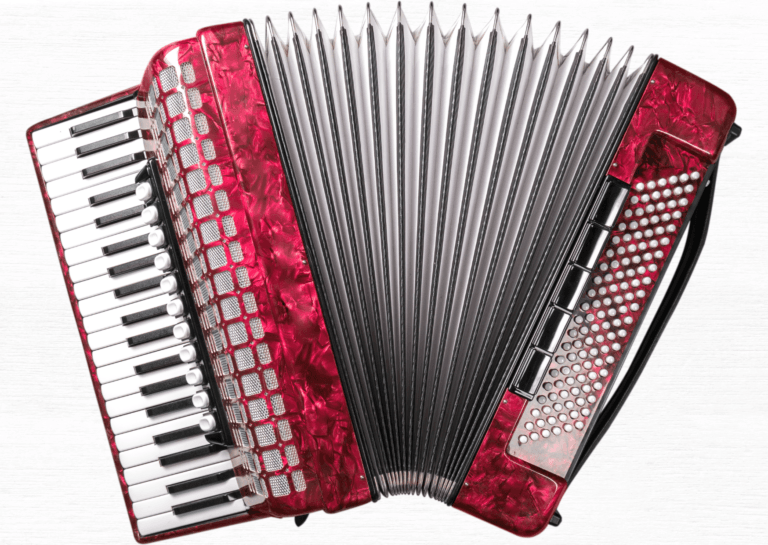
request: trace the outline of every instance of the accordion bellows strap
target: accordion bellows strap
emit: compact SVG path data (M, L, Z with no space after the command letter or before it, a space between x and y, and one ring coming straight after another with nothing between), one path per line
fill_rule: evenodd
M589 60L586 31L566 54L561 52L559 24L540 46L534 43L530 17L508 38L497 15L480 33L472 31L466 13L445 33L431 8L425 22L414 31L399 8L387 33L368 10L360 34L354 34L341 11L333 34L315 17L308 35L290 17L288 39L283 42L269 20L262 36L250 21L207 28L156 53L138 86L36 125L28 131L29 144L135 537L143 543L263 517L300 517L315 511L336 512L395 494L424 494L521 536L532 536L561 519L556 509L567 487L627 398L686 283L706 236L720 152L738 133L734 104L726 93L653 54L630 71L631 49L612 64L610 40ZM643 339L637 333L657 291L663 299ZM633 342L636 357L624 362Z

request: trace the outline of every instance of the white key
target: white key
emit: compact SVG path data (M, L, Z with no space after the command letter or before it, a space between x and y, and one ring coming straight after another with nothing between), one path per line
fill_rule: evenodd
M51 200L51 205L53 213L58 216L65 213L91 206L88 198L109 191L131 185L135 185L135 176L129 175L88 188L61 196Z
M168 476L134 485L128 487L129 495L131 499L134 503L161 496L167 494L167 486L197 478L206 476L232 469L233 465L231 460L216 463L173 475Z
M87 317L83 319L83 327L88 334L114 327L122 325L121 317L160 306L167 305L171 300L171 296L167 294L162 295L141 301L115 309L109 310L99 314Z
M110 292L83 300L78 302L78 307L82 316L86 317L113 309L125 306L132 303L161 295L163 294L162 290L158 287L147 290L119 298L115 297L113 292Z
M49 145L37 150L37 157L38 161L41 166L59 160L74 156L78 147L93 143L131 131L135 131L140 129L139 117L133 117L110 126L73 138Z
M152 227L145 225L136 229L108 237L104 238L100 240L65 250L64 254L65 260L70 267L95 259L104 257L102 249L108 245L117 243L143 235L148 235ZM121 255L119 253L113 255Z
M167 315L146 320L133 324L123 326L122 325L104 330L88 335L88 341L89 347L93 350L97 350L124 342L129 338L173 325L183 321L183 317L177 317L171 316Z
M51 182L46 185L46 191L51 199L61 197L68 194L103 184L116 179L124 178L135 179L136 174L146 165L146 161L141 161L101 174L84 179L79 172L75 174Z
M138 216L117 223L99 228L94 223L60 234L62 245L65 250L71 248L84 244L109 238L110 237L127 231L131 231L146 225L140 216Z
M115 436L115 443L118 451L122 452L141 447L154 444L154 436L198 425L203 415L208 413L202 414L195 414L173 420Z
M101 387L102 395L105 401L108 401L129 395L135 394L139 392L141 387L179 376L184 376L190 368L189 364L183 363L168 368L149 373L127 377L123 379L105 384Z
M180 344L182 341L172 336L161 339L129 348L128 343L122 343L107 347L93 352L92 354L94 365L98 367L138 356L155 352L162 349Z
M160 250L148 245L142 246L111 255L107 256L103 256L87 262L70 267L69 272L70 278L73 283L77 283L104 275L108 273L108 268L128 263L132 261L151 256L158 253ZM147 268L155 266L151 263Z
M156 461L161 457L208 445L209 443L203 434L197 436L179 440L159 445L151 444L120 453L120 464L125 469Z
M80 282L74 285L74 294L78 300L82 300L116 290L121 287L125 287L138 282L156 277L163 274L153 266L115 277L111 277L106 274L101 276Z
M159 462L153 462L129 468L124 471L124 477L127 485L132 485L141 483L190 470L230 459L229 451L225 450L206 456L166 466L161 466Z
M100 367L97 370L97 376L100 384L104 385L112 382L118 380L136 375L135 368L136 366L173 356L178 355L182 348L189 345L177 345L162 350L119 362L114 364Z
M47 182L51 182L63 177L75 174L79 174L81 179L83 178L82 173L84 169L102 164L121 157L145 151L145 141L141 139L96 153L79 158L74 156L42 166L41 167L42 178Z
M36 148L39 149L57 142L72 138L69 131L70 127L103 117L116 112L133 109L136 107L136 100L130 98L105 107L42 129L35 131L32 135L32 139Z
M63 233L92 224L98 218L116 213L139 206L143 206L145 204L133 195L97 206L84 208L63 214L56 217L56 227L59 233Z
M110 424L112 430L116 435L140 429L183 417L194 414L199 414L204 410L200 408L192 407L183 410L152 417L147 416L146 411L139 411L111 419Z
M218 505L210 508L191 512L183 515L177 516L171 512L141 519L137 521L138 532L143 536L159 533L177 528L196 524L210 520L236 514L247 511L248 508L242 499L225 504Z
M239 490L237 479L234 477L226 481L196 488L176 494L168 494L133 504L132 508L137 519L140 519L164 513L172 512L172 507L186 503Z
M190 397L202 388L188 385L183 387L172 389L146 396L139 394L135 394L108 401L105 404L106 412L109 417L113 418L138 411L143 411L148 408L185 398Z

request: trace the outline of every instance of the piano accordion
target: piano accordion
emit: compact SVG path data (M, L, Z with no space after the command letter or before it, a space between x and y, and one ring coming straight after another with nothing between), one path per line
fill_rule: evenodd
M732 99L719 89L654 54L630 71L631 49L613 64L610 40L589 61L585 32L565 55L561 50L559 24L538 47L533 40L530 18L508 39L496 15L479 34L472 31L466 13L445 33L431 8L425 22L414 31L399 8L387 33L368 10L360 34L353 33L341 9L333 34L315 17L308 35L290 17L288 39L283 41L268 20L262 39L250 20L202 29L195 37L163 47L151 60L138 86L34 125L28 132L29 145L135 538L143 543L265 517L298 517L320 510L332 513L396 494L424 494L520 536L531 536L559 522L558 502L632 389L687 282L706 236L720 152L739 133ZM647 312L668 268L656 313Z

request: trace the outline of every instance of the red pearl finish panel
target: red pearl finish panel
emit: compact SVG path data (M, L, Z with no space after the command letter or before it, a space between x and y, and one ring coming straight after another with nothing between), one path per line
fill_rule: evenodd
M300 438L300 458L312 461L322 489L323 508L330 513L371 501L347 406L296 219L244 27L240 23L203 29L198 34L208 66L234 162L235 172L243 191L245 211L255 245L256 262L261 271L282 348L281 382L292 387L283 389L287 414L293 415L297 423L293 430ZM315 505L296 504L296 495L268 499L271 514L275 516L291 516L320 507Z
M566 488L565 478L593 417L649 302L694 201L706 169L717 160L735 116L735 106L727 94L666 61L660 59L607 173L631 185L628 199L567 329L568 333L553 358L547 377L531 403L507 391L469 471L454 507L522 536L532 536L546 528ZM500 492L505 489L527 494L528 501Z
M507 391L497 411L453 507L518 535L528 537L538 534L545 528L567 487L565 480L508 455L504 452L512 430L519 420L526 404L525 400Z
M655 133L669 134L706 153L707 164L713 164L721 152L730 129L736 118L736 107L731 97L720 89L664 59L660 58L609 169L608 174L628 183L632 180L636 167L639 163L649 139Z

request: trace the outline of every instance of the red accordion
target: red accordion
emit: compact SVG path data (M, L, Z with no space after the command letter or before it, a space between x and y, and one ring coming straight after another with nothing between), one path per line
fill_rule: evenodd
M432 9L423 25L412 31L400 9L387 33L369 11L359 36L351 32L342 12L332 34L316 18L307 36L292 21L288 42L279 39L268 19L263 41L250 21L202 29L196 37L169 45L155 54L138 86L37 124L28 130L28 141L135 537L143 543L265 517L298 517L320 510L332 513L394 494L425 494L520 536L532 536L559 522L558 502L628 396L687 283L706 236L720 152L739 133L732 99L719 89L654 55L630 73L631 50L612 66L609 41L590 62L585 56L586 32L566 55L560 52L559 27L537 48L528 21L509 39L496 17L475 35L464 12L452 30L442 33ZM661 303L641 339L637 333L658 290ZM637 344L635 357L624 363L632 342Z

